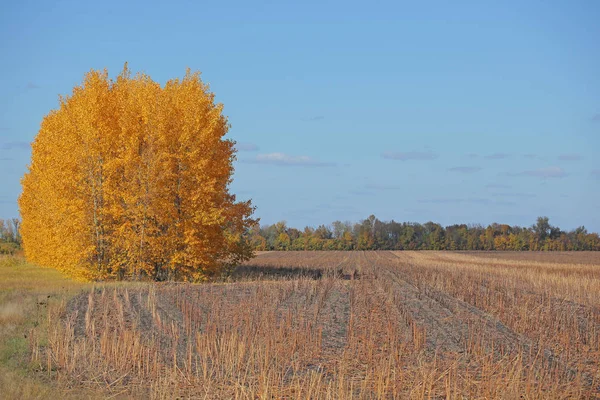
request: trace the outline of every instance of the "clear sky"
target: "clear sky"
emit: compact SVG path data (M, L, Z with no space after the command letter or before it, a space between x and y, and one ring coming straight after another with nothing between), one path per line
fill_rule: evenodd
M341 220L356 221L374 213L381 220L451 223L500 223L531 225L542 214L565 230L584 225L590 230L600 232L600 1L435 1L425 2L283 1L143 2L125 1L24 1L1 2L0 16L0 218L17 217L20 180L30 159L30 145L45 114L58 105L58 94L68 94L90 69L106 69L115 77L127 61L132 71L143 71L160 83L184 74L187 67L200 71L233 125L228 136L240 143L232 191L241 199L252 198L263 224L283 220L298 228Z

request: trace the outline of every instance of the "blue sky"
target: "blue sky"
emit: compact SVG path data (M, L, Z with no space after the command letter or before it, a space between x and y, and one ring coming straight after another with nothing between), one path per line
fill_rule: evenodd
M568 230L581 225L600 232L600 1L483 1L381 2L322 1L121 2L110 0L102 2L60 1L27 1L2 3L0 20L0 219L18 216L19 181L30 158L29 146L44 115L58 105L58 94L68 94L88 70L107 68L114 77L127 61L132 71L144 71L159 82L184 74L187 67L200 72L224 107L232 127L228 136L240 143L232 191L242 199L252 198L263 224L283 220L299 228L339 220L357 221L373 213L382 220L452 223L501 223L531 225L537 216L547 215L552 223Z

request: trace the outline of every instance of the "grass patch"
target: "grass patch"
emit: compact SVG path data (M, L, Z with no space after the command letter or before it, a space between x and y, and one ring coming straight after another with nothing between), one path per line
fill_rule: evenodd
M89 287L90 284L73 281L55 270L40 267L27 263L22 256L0 256L0 391L3 399L31 399L76 397L54 387L51 382L45 381L35 374L29 365L29 335L32 329L39 327L38 332L42 333L47 332L44 325L47 324L47 314L49 308L55 307L72 296Z

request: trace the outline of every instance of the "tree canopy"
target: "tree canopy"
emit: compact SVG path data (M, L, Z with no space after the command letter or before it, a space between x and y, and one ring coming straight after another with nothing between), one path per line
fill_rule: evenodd
M528 228L495 223L487 226L458 224L445 227L431 221L423 224L391 221L381 221L372 215L357 223L335 221L329 226L321 225L317 228L306 227L303 231L289 227L284 221L272 225L254 226L251 231L252 245L258 250L501 250L524 251L566 251L577 250L600 251L600 236L596 233L589 233L583 226L567 233L550 224L548 217L539 217L534 225Z
M107 71L91 71L86 74L82 85L76 86L70 96L60 98L60 107L46 116L32 145L32 161L23 179L19 205L22 218L21 232L23 248L28 259L41 265L53 267L85 279L109 279L198 280L252 256L252 250L246 239L247 229L257 222L252 217L253 208L250 201L238 202L228 188L232 178L235 155L234 142L223 138L230 128L221 104L215 104L213 95L198 73L187 72L183 79L171 79L163 87L144 74L131 75L127 65L116 79L109 79Z

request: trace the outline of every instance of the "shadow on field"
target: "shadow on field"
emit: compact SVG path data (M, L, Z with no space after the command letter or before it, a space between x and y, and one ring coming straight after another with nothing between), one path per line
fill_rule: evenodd
M302 278L318 280L327 277L335 277L339 279L347 280L358 279L359 277L357 273L351 274L344 274L342 270L295 267L279 267L252 265L243 265L236 268L228 278L235 280L244 280L249 279L253 280L266 279L293 279Z

